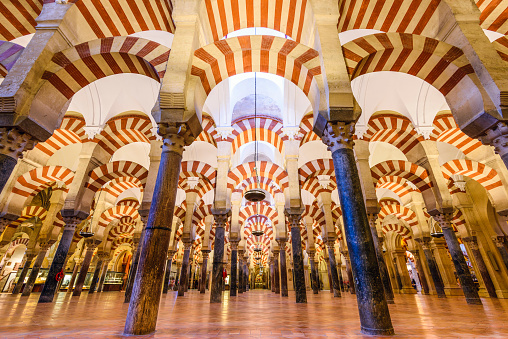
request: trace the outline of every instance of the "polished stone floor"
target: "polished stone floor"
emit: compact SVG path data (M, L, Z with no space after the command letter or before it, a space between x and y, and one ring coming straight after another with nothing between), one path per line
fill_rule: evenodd
M157 330L156 334L146 337L169 338L285 338L294 337L316 338L363 337L359 330L359 319L355 297L348 294L339 299L334 299L328 291L323 291L318 295L308 294L308 304L294 304L294 293L285 299L266 290L253 290L231 299L226 292L223 304L209 304L209 294L201 295L196 291L191 291L181 298L176 298L176 292L171 292L162 299ZM5 294L0 294L0 338L106 338L121 337L128 305L123 303L124 292L104 292L100 294L89 295L85 293L77 299L60 292L54 304L37 304L39 293L34 293L29 298ZM508 338L508 300L483 299L483 306L468 306L463 297L450 297L443 300L433 296L411 295L396 295L396 304L389 306L397 338Z

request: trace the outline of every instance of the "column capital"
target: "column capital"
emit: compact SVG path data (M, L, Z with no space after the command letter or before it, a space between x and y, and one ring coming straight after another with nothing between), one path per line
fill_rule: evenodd
M22 158L22 153L25 151L31 150L34 148L36 141L31 135L14 126L15 127L0 127L0 153L15 159Z
M184 245L184 250L190 250L192 246L192 242L189 242L187 241L183 243Z
M478 250L479 249L477 240L476 236L469 236L471 237L466 237L462 238L462 241L467 244L470 248L470 249L474 250Z
M189 145L193 142L195 138L192 134L186 123L158 123L158 134L163 137L163 141L162 152L174 152L182 155L185 146Z
M288 239L286 238L277 238L276 241L279 244L280 250L284 250L286 248L286 244Z
M300 221L302 216L303 211L304 213L304 208L296 209L290 208L286 208L285 210L285 214L288 219L290 226L290 228L297 227L299 228Z
M508 126L506 122L500 121L499 122L485 131L485 135L479 137L480 141L485 145L493 146L495 152L501 156L503 156L508 153Z
M281 250L275 249L277 250L273 250L272 252L274 255L274 257L279 255L280 251Z
M416 259L419 254L419 249L414 249L409 251L411 252L409 253L412 253L415 258Z
M431 238L429 237L424 237L422 238L416 238L415 241L417 241L421 245L424 250L429 249L430 249L430 244Z
M369 213L368 215L367 213L369 225L372 228L376 228L376 221L378 218L378 213Z
M492 236L491 238L494 243L496 246L497 247L503 247L506 240L507 239L503 236Z
M239 240L231 240L230 238L231 250L238 250L238 248Z
M65 223L64 230L67 229L71 230L76 228L76 226L82 222L85 218L80 217L76 216L63 216L63 219Z
M214 217L216 223L216 227L220 227L223 228L227 222L229 217L231 216L231 210L229 209L212 209L212 213Z
M453 225L452 227L451 221L453 217L453 213L439 213L434 215L433 216L434 220L439 224L442 230L447 229L452 229L453 231Z
M335 239L331 240L332 239L328 239L326 243L329 248L334 249L335 249Z
M109 253L104 252L101 252L97 253L98 258L100 261L104 261L109 258Z
M328 122L323 132L322 140L324 144L328 146L328 150L333 154L336 150L343 149L353 149L354 143L353 138L355 130L355 122L344 122L339 121L335 122Z
M85 242L87 249L89 249L93 250L99 245L101 241L97 239L89 238L91 239L86 239Z

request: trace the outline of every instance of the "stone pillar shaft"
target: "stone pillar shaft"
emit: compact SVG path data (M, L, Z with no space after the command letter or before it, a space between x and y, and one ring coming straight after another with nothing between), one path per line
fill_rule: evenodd
M312 254L309 254L309 259L311 271L311 287L313 291L313 294L318 294L319 290L316 267L314 259L314 253L310 253Z
M191 243L187 243L185 244L184 245L184 252L182 262L180 278L180 283L178 287L178 296L184 296L184 292L188 289L187 288L189 281L189 277L188 275L189 271L189 267L190 251Z
M394 304L394 295L390 280L387 266L383 255L382 248L382 244L378 236L377 230L376 228L375 221L377 218L377 214L375 215L369 215L369 222L371 223L370 227L375 249L380 272L386 299L389 304Z
M356 294L355 288L355 284L351 267L350 259L348 254L346 254L346 270L349 282L350 295L351 294Z
M47 252L49 245L47 246L41 246L41 250L38 254L33 266L28 280L22 293L22 296L29 296L31 293L36 281L38 275L42 264Z
M341 292L340 287L339 276L338 276L336 260L334 250L334 242L329 242L328 245L329 268L329 274L331 278L330 285L330 289L333 289L334 297L341 297Z
M285 240L282 241L278 243L281 249L279 254L280 270L280 282L281 296L286 297L288 296L288 285L287 272L286 261Z
M98 289L97 287L97 292L103 292L104 284L108 269L109 260L103 263L103 268L102 268L99 280Z
M79 270L81 266L81 264L76 262L74 266L72 274L68 287L67 293L68 293L72 292L74 288L74 284Z
M280 279L279 260L279 251L274 251L274 289L276 294L280 294L281 292L280 283Z
M374 245L367 216L361 185L353 149L354 123L328 123L323 135L323 140L332 154L336 178L340 178L337 182L340 203L343 212L344 228L348 249L351 254L351 264L355 283L362 333L376 335L390 335L394 332L382 284L379 284L381 278Z
M225 228L225 224L229 215L228 213L219 213L215 212L214 215L216 223L215 237L214 246L214 252L212 274L212 281L210 299L210 303L222 303L222 293L223 271L224 244Z
M237 244L235 245L232 244L231 257L231 263L230 284L230 296L236 296L237 294L237 258L238 260L237 251Z
M440 224L450 253L463 291L468 304L482 304L481 300L475 286L465 259L454 230L450 222L452 215L450 214L441 214L434 217Z
M200 279L201 279L200 289L200 293L203 294L205 293L206 285L207 270L209 251L207 250L203 250L202 252L203 258L203 262L201 266L201 275Z
M480 251L478 245L477 241L475 237L465 238L462 241L466 242L469 248L472 253L478 269L484 283L486 289L488 293L491 298L497 298L496 290L489 273Z
M170 278L173 256L174 254L171 250L169 255L168 253L168 258L166 262L165 278L164 280L163 293L166 294L167 294L169 287L170 282Z
M17 282L13 290L12 294L18 294L20 293L23 286L24 282L32 261L35 256L35 255L31 253L29 254L25 254L25 262Z
M175 206L183 150L184 146L189 144L191 140L186 125L168 124L159 124L159 134L164 137L159 168L147 222L142 237L142 244L127 315L124 333L130 335L141 335L151 333L155 331L162 290L165 266L171 235L172 222Z
M94 293L98 284L98 281L100 277L100 273L102 269L103 261L101 258L99 258L96 264L89 291L89 294Z
M427 280L423 266L421 262L420 254L419 250L414 250L412 252L415 259L415 265L418 273L422 287L423 294L429 295L427 294L431 293L429 292L429 288Z
M73 296L80 296L82 291L85 280L88 273L88 271L93 255L96 246L87 244L87 247L85 255L76 283L75 287L73 291Z
M138 264L139 262L139 258L141 251L142 244L140 240L134 251L134 254L132 258L132 262L129 270L125 292L124 303L129 303L131 298L134 281L137 271ZM142 238L144 234L144 232L143 231L142 234Z
M428 266L429 268L436 292L439 298L445 298L446 296L444 289L444 285L440 274L438 268L436 261L432 252L429 246L429 239L424 239L420 240Z
M66 225L63 232L57 249L49 270L47 278L38 301L40 303L52 302L59 283L60 282L56 280L56 276L59 272L63 272L66 259L73 237L75 230L77 221L71 221L68 225Z
M293 260L293 268L295 289L296 299L296 303L307 303L306 290L303 257L301 241L300 226L300 222L301 214L288 214L288 216L291 228L291 237Z

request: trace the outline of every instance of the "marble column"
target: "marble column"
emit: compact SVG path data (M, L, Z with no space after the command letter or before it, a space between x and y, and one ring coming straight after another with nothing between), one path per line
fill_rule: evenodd
M22 293L22 296L30 296L31 293L34 286L39 273L41 267L48 250L50 248L51 244L47 243L42 243L44 244L40 244L40 251L37 256L33 266L32 265L32 270L25 286Z
M333 281L332 283L331 271L330 260L329 256L326 256L325 260L327 268L327 273L329 284L330 290L329 288L330 293L334 294Z
M64 220L66 224L63 231L61 238L50 268L38 302L43 303L52 302L59 283L56 279L56 275L60 272L63 272L68 253L75 231L77 224L81 222L81 218L70 217L70 218L65 217Z
M231 240L231 262L230 283L230 296L236 296L237 294L237 272L238 250L238 241L235 241Z
M214 246L213 266L212 271L212 281L210 297L210 303L222 303L222 292L223 270L224 244L225 229L225 225L227 221L231 211L220 211L214 210L213 212L216 224Z
M412 254L415 259L415 264L422 287L422 293L428 295L430 294L428 284L423 266L421 262L420 253L418 249L416 249L411 251Z
M20 293L23 286L24 282L32 261L35 257L36 255L33 251L29 250L28 250L25 255L24 261L25 260L23 267L17 282L13 290L12 294L18 294Z
M166 294L167 294L169 287L170 281L170 277L172 265L173 258L175 251L173 250L169 250L168 253L166 264L165 276L163 289L163 293Z
M200 278L201 280L200 289L200 293L203 294L205 293L206 285L207 270L209 253L210 253L210 250L202 250L202 254L203 260L201 267L201 274Z
M99 283L97 288L97 292L103 292L104 284L106 276L108 271L108 267L110 260L111 259L108 259L103 262L103 268L102 268L99 280Z
M501 256L505 266L508 270L508 251L505 245L506 239L504 236L493 236L492 239L498 250Z
M337 266L335 254L334 249L335 244L335 240L329 240L327 243L328 250L329 264L329 277L331 277L331 281L329 281L330 286L330 290L332 290L333 288L334 297L341 297L341 292L340 287L339 276L337 270Z
M239 257L238 266L238 294L243 293L244 291L244 285L243 266L243 251L239 250L238 253L238 259Z
M93 275L89 290L89 294L94 293L98 284L103 265L104 259L108 257L109 255L105 253L98 253L98 260L95 266L94 274Z
M342 252L345 258L346 264L346 272L348 277L349 283L350 294L356 294L355 289L355 285L353 277L353 273L351 269L351 265L349 256L348 251L344 251Z
M392 323L382 284L380 284L381 278L375 249L367 217L363 194L353 149L354 123L329 122L323 132L323 141L327 146L332 155L336 178L340 178L337 182L337 188L341 207L343 212L344 228L348 250L351 254L351 265L354 276L362 333L374 335L389 335L394 334Z
M180 278L180 283L178 287L178 296L184 296L184 294L187 289L187 287L189 283L189 278L188 274L189 272L189 268L190 250L192 245L191 242L186 242L188 243L184 243L184 250L181 269Z
M74 264L72 275L68 286L67 293L69 293L73 291L75 281L78 273L81 266L82 260L81 258L75 258L75 266Z
M280 284L281 296L284 297L288 297L288 281L287 277L286 256L286 250L285 250L287 239L282 238L280 239L276 239L279 244L280 252L279 252L280 274Z
M128 278L126 288L125 290L124 303L129 303L131 298L135 277L137 273L137 269L140 257L141 250L142 246L142 240L144 236L144 228L140 239L133 239L133 246L132 250L133 254L132 261L130 266ZM147 220L148 216L144 214L141 218L144 225L146 225Z
M248 265L249 265L247 261L245 261L244 264L244 283L245 281L244 288L244 292L250 291L248 290L250 289L249 282L249 274Z
M452 214L446 213L434 215L434 218L440 225L455 267L456 272L459 278L460 283L468 304L482 304L482 303L468 267L451 222Z
M368 214L370 228L373 240L380 272L386 299L388 304L394 304L394 295L393 290L391 284L387 266L383 256L382 247L382 242L379 238L377 231L376 225L376 221L378 216L377 214Z
M273 256L270 260L269 269L269 279L271 292L275 292L275 284L274 282L275 278L274 269L275 271L274 265L274 261Z
M167 123L159 123L158 132L163 138L163 142L159 167L148 218L144 231L139 259L128 310L124 331L125 335L142 335L151 333L155 331L163 283L165 266L171 235L171 231L181 164L184 147L192 142L191 130L185 124Z
M18 159L22 157L23 152L34 148L36 141L32 136L21 129L14 126L8 127L0 127L0 192L2 191L11 175L17 163Z
M405 250L397 250L393 252L394 263L396 267L401 286L401 293L408 294L416 294L416 290L412 286L411 279L409 275L409 272L407 268L407 263L406 254Z
M274 267L274 287L276 295L281 293L280 280L279 258L280 252L279 250L275 250L273 251Z
M86 247L86 251L85 255L76 283L75 287L73 291L73 296L80 296L82 292L83 287L94 252L98 244L98 241L94 239L85 240Z
M345 291L343 277L342 269L342 265L341 262L338 266L338 270L339 280L341 292L343 292Z
M301 239L300 227L301 211L294 211L286 210L286 214L288 218L291 230L291 237L293 260L293 268L295 291L296 299L296 303L307 303L304 267Z
M438 268L436 261L432 252L430 248L430 238L426 237L420 239L416 239L421 245L429 268L436 292L439 298L447 298L444 290L444 284L440 274Z
M474 236L461 239L466 243L473 255L476 265L484 283L486 289L488 293L491 298L497 298L496 290L489 273L478 246L478 243L475 235Z
M313 291L313 294L318 294L319 290L318 280L317 275L318 274L316 269L315 260L315 252L311 251L308 252L310 253L308 253L311 271L311 287Z
M396 254L394 252L392 256L393 268L394 268L397 285L397 287L398 293L402 293L403 285L402 279L401 278L400 273L397 262Z

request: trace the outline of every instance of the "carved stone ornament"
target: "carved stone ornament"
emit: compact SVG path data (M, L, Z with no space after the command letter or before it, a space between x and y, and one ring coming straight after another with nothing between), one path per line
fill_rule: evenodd
M452 218L452 214L448 213L441 213L434 216L433 217L439 224L442 230L443 229L453 229L453 227L451 223Z
M496 153L502 156L508 152L508 127L507 123L501 121L486 131L485 135L479 138L482 143L486 145L494 146Z
M27 133L22 131L16 127L2 127L0 130L0 153L6 155L15 159L22 158L22 153L29 150L33 149L35 145L35 141L31 135Z
M348 123L340 122L329 122L323 132L322 141L328 146L328 150L333 153L337 150L346 148L348 149L352 149L354 145L353 138L355 130L355 122Z
M189 145L193 142L194 138L191 133L191 132L184 123L161 123L158 127L158 134L162 136L163 140L163 144L162 149L163 152L175 152L181 154L183 153L184 147Z

